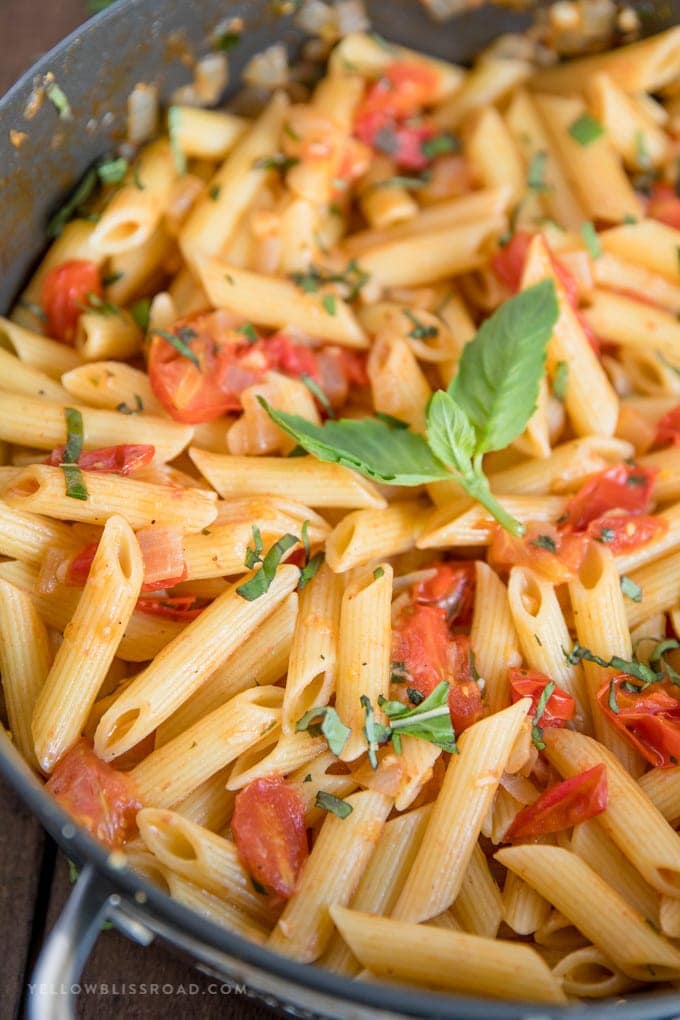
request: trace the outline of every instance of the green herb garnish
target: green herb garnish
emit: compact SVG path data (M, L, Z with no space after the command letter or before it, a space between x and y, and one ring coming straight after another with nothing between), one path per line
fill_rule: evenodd
M84 501L88 500L88 494L82 473L77 463L82 452L84 431L81 411L67 406L64 410L66 423L67 437L61 466L64 473L66 485L66 496Z
M328 417L332 419L336 417L333 409L327 396L315 380L307 373L304 372L300 376L300 381L305 385L312 395L318 402L324 410Z
M453 477L473 499L478 501L506 528L515 535L523 534L523 525L507 513L492 493L483 470L484 454L507 447L524 429L537 403L539 382L544 372L546 348L559 312L553 281L547 279L508 300L482 325L475 338L464 347L457 374L447 390L434 392L427 409L427 439L409 429L397 428L376 418L327 421L320 427L299 416L273 410L263 398L258 398L274 422L321 461L342 464L384 484L417 485Z
M296 723L296 732L306 731L312 736L324 736L332 753L339 756L344 748L351 731L341 720L336 710L329 706L311 708Z
M561 361L557 363L552 382L553 395L562 402L565 400L567 391L569 372L569 364L565 361Z
M188 345L189 341L195 338L197 334L187 326L180 329L180 336L174 333L164 329L154 329L153 333L160 336L173 346L179 353L190 361L200 371L201 367L199 359L195 353Z
M581 234L589 254L594 260L599 259L603 253L598 235L592 222L584 222L581 226Z
M543 731L540 725L548 703L556 687L554 682L550 681L543 689L537 703L536 710L532 722L532 729L531 734L534 745L539 751L545 749L545 744L543 740Z
M366 695L361 695L360 700L361 704L364 709L365 718L364 731L368 746L368 756L371 767L375 770L378 766L377 753L379 746L385 743L390 739L391 733L389 728L375 721L375 716L373 707L369 699Z
M550 190L550 187L545 180L545 171L548 157L547 152L541 150L535 153L531 160L528 168L527 183L528 188L535 192L544 192Z
M287 532L271 546L265 556L261 559L261 539L259 551L253 554L249 547L246 553L245 565L251 570L257 563L261 563L261 567L248 581L236 588L236 593L248 601L253 601L265 594L270 588L282 559L286 552L299 541L298 537ZM253 534L256 530L256 526L253 526Z
M141 330L146 332L148 328L150 320L151 298L142 298L135 302L130 308L130 312L134 320Z
M448 699L450 684L443 680L419 705L411 708L399 701L389 701L379 696L378 704L388 718L393 744L397 753L401 753L401 736L406 735L425 740L451 753L457 753L456 740L451 720Z
M623 595L635 602L639 604L642 600L643 594L642 589L633 579L626 575L622 575L620 579L620 585Z
M412 339L433 339L439 335L439 330L436 326L430 325L425 325L414 313L407 309L403 309L403 313L414 326L408 334Z
M588 113L583 113L568 128L569 133L574 140L580 145L584 147L589 145L604 134L604 129L598 120Z
M315 806L335 815L339 818L344 820L352 813L353 809L352 805L345 801L340 799L325 791L317 791L315 802Z
M536 539L528 543L531 545L545 550L555 554L557 551L557 546L555 541L550 535L544 534L539 534Z
M134 395L135 403L135 407L130 407L127 403L122 402L116 405L116 410L120 413L128 415L137 414L143 412L144 408L143 402L141 396L137 394Z

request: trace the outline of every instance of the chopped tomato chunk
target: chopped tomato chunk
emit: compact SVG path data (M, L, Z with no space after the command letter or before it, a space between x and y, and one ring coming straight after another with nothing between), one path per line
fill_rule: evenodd
M426 698L442 680L450 683L449 706L454 731L458 734L482 716L483 708L480 689L473 677L469 636L463 635L451 635L446 620L446 610L440 606L415 602L403 608L393 628L393 661L399 664L409 685Z
M203 599L193 595L185 596L141 596L136 603L136 610L145 614L158 616L176 622L189 622L197 618L209 603L209 600Z
M43 282L41 301L47 320L47 331L51 337L68 344L74 343L78 319L92 296L103 298L103 288L99 270L95 263L87 260L69 260L54 267L47 273Z
M639 515L615 513L605 514L590 523L587 528L587 535L592 538L607 545L614 554L629 551L640 547L665 534L669 526L668 521L662 518L649 515Z
M607 809L608 797L606 766L602 763L580 774L571 777L550 788L533 803L519 811L505 835L505 840L512 842L526 840L561 831L600 814Z
M508 674L513 704L525 697L531 697L532 703L530 714L535 716L540 698L546 686L552 682L549 676L537 670L510 668ZM556 685L545 706L540 719L540 727L564 727L565 723L573 718L576 706L574 699L566 692Z
M647 216L657 220L675 229L680 230L680 198L676 193L673 187L658 182L653 185L650 199L647 208Z
M237 794L231 824L231 828L240 858L255 882L277 897L286 900L294 893L303 867L308 857L308 846L304 816L304 806L299 794L280 777L268 777L251 782Z
M186 579L187 569L183 553L182 536L177 530L168 528L146 528L137 532L137 539L139 543L144 565L144 580L141 591L152 591L172 587ZM87 579L98 547L97 542L87 544L70 559L65 574L64 583L68 586L83 587Z
M650 508L653 485L658 469L621 463L604 470L586 481L570 500L567 509L566 526L575 531L584 531L592 521L613 510L618 510L637 515L646 513Z
M123 444L119 445L82 452L78 459L78 466L85 470L104 473L112 473L127 476L150 463L155 455L155 446L146 444ZM63 462L65 447L61 445L52 450L46 463L58 466Z
M654 446L663 446L667 444L680 445L680 404L679 404L660 418L657 427L656 435L654 441Z
M142 807L135 793L133 782L129 775L118 771L97 757L89 743L81 738L59 761L46 785L48 790L70 814L74 820L111 849L121 847L134 831L136 812Z
M471 561L455 562L437 562L430 566L436 570L435 575L427 580L419 582L413 586L412 596L415 601L424 605L433 604L444 610L448 623L469 621L473 610L475 591L475 564Z
M527 525L525 533L522 537L514 536L500 526L495 526L488 556L489 563L504 570L514 566L524 566L536 570L557 585L574 579L578 572L585 552L585 540L583 536L560 530L555 526L546 522L532 522Z
M600 709L614 726L622 733L653 766L663 768L680 764L680 689L668 680L658 682L641 689L638 680L626 674L619 674L600 688L597 698Z

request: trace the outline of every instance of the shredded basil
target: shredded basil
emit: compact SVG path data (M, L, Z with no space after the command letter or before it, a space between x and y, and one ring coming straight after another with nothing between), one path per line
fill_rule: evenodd
M141 329L146 332L148 328L150 320L151 298L142 298L134 303L130 308L130 312L134 320Z
M322 706L309 709L296 723L296 732L306 731L311 736L324 736L332 753L339 756L344 748L351 732L350 728L343 723L335 709L329 706Z
M328 792L319 790L315 799L315 806L333 814L343 820L349 816L353 810L352 805L347 802L336 797Z
M179 336L165 329L154 329L153 333L160 336L173 346L179 353L190 361L200 371L201 367L199 358L189 346L187 341L195 338L197 334L192 330L186 327L181 330L182 336Z
M595 261L602 256L602 249L598 235L592 222L584 222L581 226L581 234L589 254Z
M318 402L324 410L327 416L332 419L336 417L333 409L327 396L315 380L307 373L304 372L300 376L300 381L305 385L312 395Z
M551 536L544 534L539 534L536 539L528 543L531 545L548 551L554 554L557 552L557 544Z
M144 408L143 401L139 394L134 394L135 406L131 407L125 402L121 402L116 406L116 410L120 413L128 415L137 414L143 412Z
M534 745L538 750L544 750L546 745L543 740L543 730L540 725L540 723L545 713L549 701L556 688L555 682L549 681L543 689L537 703L536 710L532 722L532 729L531 734Z
M62 469L65 477L67 496L84 501L88 500L88 493L81 470L77 465L78 460L82 452L84 431L81 411L67 406L64 410L66 423L67 437L63 455Z
M642 588L631 578L626 575L622 575L620 579L620 585L622 594L638 604L642 601L643 593Z
M553 395L562 402L565 400L567 391L569 372L569 366L567 361L559 361L556 366L552 382Z
M246 600L253 601L260 597L268 591L274 579L278 568L285 553L300 540L294 535L286 533L271 546L262 560L260 555L262 551L260 538L260 551L255 553L256 559L246 553L246 565L250 569L261 561L261 567L248 581L236 588L236 592ZM252 526L254 534L256 526Z
M403 309L403 313L414 326L408 334L412 339L433 339L439 335L439 330L436 326L424 324L414 313L407 309Z
M588 113L583 113L568 128L569 133L574 140L584 147L589 145L604 134L604 129L598 120Z

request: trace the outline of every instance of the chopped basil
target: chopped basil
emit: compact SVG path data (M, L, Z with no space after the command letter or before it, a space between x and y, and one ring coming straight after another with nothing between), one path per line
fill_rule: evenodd
M547 160L547 152L540 150L535 153L531 160L528 168L527 183L528 188L535 192L544 192L550 190L550 186L545 182L545 172Z
M344 801L325 791L317 791L315 802L315 806L335 815L339 818L344 820L352 813L353 809L352 805Z
M310 557L301 570L300 579L297 588L298 591L303 590L310 581L315 577L325 560L325 552L319 551Z
M639 603L642 601L643 593L642 589L633 579L626 575L622 575L620 579L620 585L623 595L635 602Z
M401 661L393 661L391 665L391 674L390 679L391 683L395 683L399 684L404 683L411 679L410 673L407 671L405 663Z
M412 339L433 339L439 335L439 330L436 326L430 325L425 325L414 313L407 309L403 309L403 313L414 326L408 334Z
M247 569L253 569L256 565L262 561L263 543L260 529L256 524L252 525L253 549L249 545L246 549L245 560L245 565Z
M310 773L307 773L303 780L303 783L307 783L312 781L312 777Z
M65 225L73 218L92 195L96 187L98 178L96 168L90 168L65 203L54 215L50 220L46 230L48 238L53 238L60 235Z
M604 544L608 544L614 541L615 537L615 532L613 529L606 527L602 527L598 536L596 536L596 540Z
M626 673L640 680L645 686L657 682L662 679L662 675L658 675L651 667L635 658L626 660L618 656L613 656L610 660L606 660L596 655L588 649L576 643L570 652L564 652L568 664L575 665L584 660L592 662L604 668L613 668L620 672Z
M116 410L120 413L129 415L141 413L144 409L143 401L139 394L134 394L135 403L135 407L131 407L125 402L120 403L116 406Z
M594 260L599 259L602 255L602 249L598 235L592 222L584 222L581 226L581 234L589 254Z
M441 154L454 153L459 153L461 150L461 144L460 139L449 133L444 133L422 141L421 150L424 156L428 158L433 158Z
M531 545L548 551L554 554L557 553L557 546L554 540L551 536L544 534L539 534L536 539L528 543Z
M77 465L78 460L82 452L84 431L81 411L67 406L64 410L66 423L67 437L63 455L62 469L65 477L67 496L84 501L88 500L88 494L81 470Z
M130 308L130 312L134 320L141 329L146 332L148 328L150 320L151 299L147 297L137 300Z
M253 601L265 594L269 589L274 579L278 568L285 553L300 540L294 535L286 533L272 545L262 560L260 569L248 581L236 588L236 593L248 601ZM246 567L252 558L246 554ZM252 562L252 567L259 561L259 554L258 559Z
M252 169L276 170L283 174L292 167L299 163L299 159L294 157L290 157L283 153L275 153L269 156L260 157L253 162Z
M103 286L106 287L113 285L124 277L124 273L121 271L116 271L103 276L102 281Z
M337 314L337 300L334 294L327 293L322 296L322 303L323 307L327 314L334 316Z
M80 305L83 311L104 316L115 315L120 315L120 308L116 305L103 299L93 292L89 292L86 296L86 302Z
M419 706L425 699L423 694L418 690L409 686L406 689L407 696L412 705Z
M556 366L555 372L553 377L552 384L553 393L556 398L562 402L565 400L567 391L569 371L569 366L567 361L559 361Z
M373 572L373 579L378 580L384 576L385 570L381 567L377 567Z
M337 757L341 754L352 730L343 723L335 709L329 706L322 706L309 709L296 723L296 732L306 731L312 736L324 735L330 749Z
M300 381L305 385L312 395L318 402L324 410L327 416L332 419L335 418L335 413L327 396L316 381L307 373L304 372L300 374Z
M644 169L648 169L651 164L650 156L647 147L645 135L642 130L637 130L635 134L635 156L637 164Z
M199 358L189 346L187 341L195 338L197 334L189 328L185 327L180 330L181 336L164 329L154 329L153 333L160 336L173 346L179 353L190 361L200 371L201 367Z
M390 738L390 729L375 721L375 716L372 704L366 695L361 695L360 700L362 706L364 710L365 718L364 731L368 746L368 756L371 767L375 770L378 766L377 751L380 745L386 743Z
M46 314L44 309L39 305L29 301L24 298L20 298L17 302L17 306L22 308L28 311L42 321L46 321Z
M237 327L236 332L240 333L247 339L248 343L256 343L258 339L258 334L253 324L247 322Z
M97 170L98 175L103 184L116 184L122 182L128 172L129 166L127 159L120 157L99 164Z
M531 734L534 745L538 750L542 750L546 747L543 738L543 731L540 725L548 703L556 687L554 682L550 681L543 689L537 703L536 710L532 722L532 729Z
M430 178L425 170L421 175L416 177L412 176L396 175L380 180L372 184L372 189L399 188L406 190L418 190L426 187L429 182Z
M583 113L568 128L569 133L574 140L584 147L589 145L604 134L604 129L598 120L588 113Z
M295 130L289 122L286 122L283 127L284 132L287 136L296 141L301 141L301 136Z
M625 214L623 221L624 224L629 225L635 224L638 222L636 218L630 214Z
M362 270L356 259L351 259L343 271L339 272L332 272L313 265L305 272L296 272L290 275L293 281L304 293L313 293L318 291L323 284L332 283L338 283L344 290L344 299L350 302L354 301L370 278L369 274Z
M301 537L300 539L302 543L306 559L309 560L311 548L309 537L309 521L308 519L303 522L301 530Z
M457 753L456 740L451 720L448 699L450 684L443 680L422 703L411 708L399 701L389 701L380 696L377 702L389 720L389 725L392 735L392 741L397 753L401 753L401 735L407 735L428 741L451 753Z
M209 190L209 198L213 201L217 201L220 195L221 191L221 185L213 185Z

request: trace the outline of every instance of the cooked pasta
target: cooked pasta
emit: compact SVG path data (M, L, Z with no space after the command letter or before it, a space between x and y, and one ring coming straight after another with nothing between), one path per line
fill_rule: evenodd
M214 922L294 959L358 980L390 980L450 993L554 1004L632 994L647 983L680 981L680 640L680 325L680 189L676 109L680 51L678 31L558 67L534 67L528 45L504 41L467 70L356 31L337 42L313 91L299 80L272 94L254 120L224 109L172 106L168 134L97 168L103 184L65 225L0 329L0 651L5 727L27 761L73 818L172 896Z

